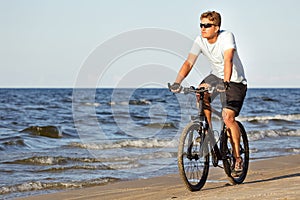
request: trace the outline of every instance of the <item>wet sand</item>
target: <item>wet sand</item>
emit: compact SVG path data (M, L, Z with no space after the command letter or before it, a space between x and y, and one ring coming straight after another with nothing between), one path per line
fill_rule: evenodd
M55 200L81 200L85 199L106 200L114 200L118 199L122 200L157 199L187 199L191 200L202 199L263 199L300 199L300 154L295 155L279 157L251 162L247 177L244 183L239 185L230 185L222 168L210 168L208 180L205 186L199 191L195 192L191 192L186 189L178 174L139 180L117 182L102 186L97 186L88 188L72 190L50 194L21 198L28 200Z

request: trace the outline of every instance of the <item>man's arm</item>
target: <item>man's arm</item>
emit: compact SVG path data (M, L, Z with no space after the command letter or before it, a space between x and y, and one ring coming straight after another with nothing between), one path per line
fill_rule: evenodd
M224 52L224 82L230 82L231 77L232 73L233 63L233 58L235 50L235 49L231 48L233 49L229 49Z
M175 81L175 83L177 83L181 84L181 83L187 76L193 67L196 61L198 56L195 55L190 53L188 56L188 57L182 66L179 72Z

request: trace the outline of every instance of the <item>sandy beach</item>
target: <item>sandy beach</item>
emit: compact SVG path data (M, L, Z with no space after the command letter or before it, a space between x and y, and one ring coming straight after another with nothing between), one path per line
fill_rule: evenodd
M82 200L85 199L97 199L101 200L118 199L124 200L135 199L190 199L248 199L300 199L300 154L296 155L279 157L251 162L247 178L243 184L239 185L230 185L226 178L224 171L218 168L211 168L206 185L199 192L191 192L186 189L178 174L169 175L147 179L139 180L117 182L106 185L55 193L37 196L33 196L21 199L33 200L46 199Z

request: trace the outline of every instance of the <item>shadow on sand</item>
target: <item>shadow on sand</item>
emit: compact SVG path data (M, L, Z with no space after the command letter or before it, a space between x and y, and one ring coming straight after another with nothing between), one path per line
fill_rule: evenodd
M279 176L266 179L262 179L258 180L250 181L242 183L241 185L245 184L245 185L249 184L253 184L257 183L273 181L284 179L296 177L300 177L300 173L294 173L296 174L291 174ZM227 187L231 186L235 186L229 183L226 183L226 184L219 186L215 186L215 185L208 188L205 188L199 191L205 191L218 189Z

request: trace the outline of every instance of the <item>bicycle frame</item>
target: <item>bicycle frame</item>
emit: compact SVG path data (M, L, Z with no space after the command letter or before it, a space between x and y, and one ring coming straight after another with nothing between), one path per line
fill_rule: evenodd
M219 148L213 133L212 128L213 127L209 127L209 124L206 117L204 113L204 100L205 92L208 92L208 89L202 88L197 89L191 88L191 90L195 90L196 92L195 93L199 94L199 97L197 102L199 106L198 107L198 114L197 118L199 119L195 119L192 121L199 121L203 126L207 134L205 134L203 140L208 142L209 143L210 151L212 154L213 159L212 160L213 166L216 167L218 166L218 161L221 160L227 159L226 155L222 155L222 153ZM223 134L226 134L226 127L222 119L221 128L221 132L220 137L223 137ZM222 118L222 113L212 108L211 107L211 111L217 115L218 117ZM206 141L205 137L206 138L208 139Z

